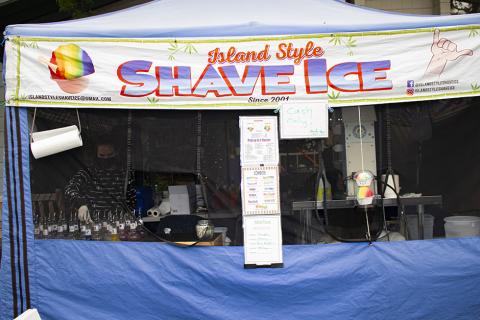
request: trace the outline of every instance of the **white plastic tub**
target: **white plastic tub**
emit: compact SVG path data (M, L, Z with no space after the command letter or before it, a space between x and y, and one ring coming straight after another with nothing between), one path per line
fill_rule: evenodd
M445 223L445 233L447 238L469 237L473 237L480 236L480 217L472 216L451 216L444 219Z
M407 221L408 239L411 240L418 240L419 238L418 227L418 216L417 214L413 214L411 215L407 215ZM423 229L424 239L432 239L433 237L433 232L434 218L433 216L429 214L425 214L424 217L424 222Z

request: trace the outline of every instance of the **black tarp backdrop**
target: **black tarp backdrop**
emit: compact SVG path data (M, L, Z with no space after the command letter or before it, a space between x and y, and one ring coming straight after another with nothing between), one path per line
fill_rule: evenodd
M125 153L126 149L126 129L127 113L122 111L110 110L108 111L87 109L79 111L82 133L83 147L74 149L61 153L39 159L30 158L31 180L32 193L53 193L57 189L63 189L73 175L80 169L94 165L96 154L96 142L108 136L114 137L117 150L119 153L119 159L126 159ZM39 131L48 130L71 125L78 125L77 115L74 109L46 109L38 108L35 120L34 131ZM33 118L33 110L30 111L30 122ZM125 163L120 164L125 166Z
M259 115L276 115L271 111L210 111L132 110L132 168L135 172L137 186L158 184L160 189L165 188L169 183L198 182L196 172L200 170L210 211L220 213L229 218L213 221L217 226L229 226L229 235L236 245L244 242L241 226L240 185L240 134L238 124L238 116ZM439 194L444 195L444 209L428 208L436 217L436 235L443 234L443 216L454 214L477 214L480 207L480 168L477 164L480 157L480 131L477 122L480 117L480 110L476 105L479 99L456 99L421 103L390 105L392 124L392 168L399 174L403 193L421 191L424 195ZM114 136L124 167L126 163L128 110L80 109L84 147L36 160L31 157L31 177L32 193L53 193L57 189L63 190L72 175L80 169L94 164L96 143L106 136ZM283 214L290 213L292 201L313 200L318 158L313 159L311 155L319 150L319 140L280 140L281 163L280 174L282 209ZM37 109L35 130L47 130L77 123L75 110L69 109ZM282 220L284 243L290 244L299 242L304 220L298 216L283 215ZM337 212L337 227L353 228L364 221L363 217L352 216L352 212ZM328 161L330 149L326 148L323 156L326 160L327 175L334 186L339 184ZM313 220L314 238L320 229L318 221ZM356 228L358 234L364 234L364 224ZM377 144L383 144L383 138L377 136ZM418 126L426 126L420 135ZM384 154L378 164L385 164ZM381 116L385 107L379 106ZM423 153L419 162L419 149ZM384 167L377 172L384 172Z
M224 218L214 222L217 226L229 226L229 235L236 244L243 243L243 233L241 227L240 168L240 147L239 116L256 115L274 115L273 111L179 111L137 110L131 112L132 120L131 124L132 140L131 146L132 160L132 169L135 173L136 185L156 186L161 190L166 190L169 184L199 183L198 170L205 186L207 202L211 212L220 213ZM128 110L118 110L80 109L79 112L82 128L83 147L78 148L37 160L31 157L31 185L33 194L52 193L58 190L63 190L70 179L79 169L94 166L96 154L96 143L107 137L114 137L115 146L118 151L122 167L126 166L127 152ZM311 160L306 160L305 169L302 173L281 168L281 186L284 211L290 211L292 200L307 200L313 197L315 169ZM35 122L35 131L47 130L78 123L75 111L70 109L38 109ZM295 243L300 227L297 220L285 217L284 232L285 243ZM281 142L280 150L288 154L289 150L296 151L311 147L312 143L304 140ZM67 202L65 211L70 212Z
M427 207L426 212L435 216L434 236L444 236L444 217L452 215L480 215L480 166L478 165L480 157L480 127L478 123L480 117L479 98L464 98L444 100L407 103L390 105L392 124L392 160L393 168L400 177L401 193L421 193L425 195L443 195L443 208L433 207Z
M142 110L140 111L132 111L134 137L132 146L133 156L133 169L138 171L151 172L194 173L196 166L196 137L197 133L196 124L196 119L197 113L192 111L178 112L155 112ZM125 111L121 113L121 117L125 118L127 113Z

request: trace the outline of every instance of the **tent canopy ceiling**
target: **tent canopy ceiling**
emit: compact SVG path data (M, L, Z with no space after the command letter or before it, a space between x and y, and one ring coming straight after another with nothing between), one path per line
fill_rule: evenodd
M205 37L297 34L374 31L383 30L408 29L477 24L480 20L480 14L453 16L424 16L393 13L359 7L335 0L247 0L240 2L217 0L158 0L117 12L71 21L40 24L11 25L6 28L6 35L58 37L109 37L118 38Z

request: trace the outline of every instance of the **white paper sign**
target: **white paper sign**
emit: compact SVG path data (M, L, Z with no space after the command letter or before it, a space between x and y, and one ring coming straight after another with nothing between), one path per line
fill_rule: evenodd
M257 116L255 117L240 117L241 145L241 165L257 165L261 164L268 165L277 165L279 162L278 135L277 122L277 117L273 116Z
M316 138L324 138L328 137L328 106L326 102L285 103L281 105L280 112L280 133L281 139L293 139Z
M267 265L283 263L282 246L281 218L279 215L267 216L260 216L257 215L253 216L243 216L244 238L244 245L245 265Z
M242 167L242 211L244 215L265 214L276 214L280 213L279 180L279 166L248 166L246 167Z

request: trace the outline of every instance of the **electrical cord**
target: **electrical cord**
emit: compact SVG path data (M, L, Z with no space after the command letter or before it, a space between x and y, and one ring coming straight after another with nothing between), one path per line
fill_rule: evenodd
M323 212L325 219L325 232L334 239L341 242L351 243L358 242L372 242L367 239L345 239L338 237L329 230L328 217L328 208L326 196L326 192L325 179L324 175L319 173L318 177L319 179L315 181L315 191L317 188L317 182L321 177L323 185ZM382 208L383 216L384 227L386 226L385 209L384 203L383 201L386 188L389 187L393 190L396 196L398 209L399 207L401 211L400 214L401 223L405 223L404 219L403 208L401 205L401 199L398 192L396 190L395 186L393 187L385 182L378 180L378 176L374 176L374 179L378 181L383 185L382 191L380 199ZM380 239L384 239L385 237L389 237L390 233L386 228L387 233L385 236L379 237L383 230L381 229L370 239L377 242L379 238ZM317 220L321 222L319 215L318 210L315 205L315 211ZM350 176L346 178L345 177L344 181L354 178ZM315 199L315 203L317 202ZM316 194L315 197L316 200ZM404 231L407 232L407 230Z
M403 207L401 204L401 199L397 191L397 186L394 178L394 174L392 162L392 126L390 105L387 105L385 109L385 124L386 130L385 134L386 146L386 151L387 169L385 175L385 182L380 179L381 189L381 196L383 200L387 187L393 190L396 196L397 200L397 205L400 210L400 222L406 225L404 212L403 211ZM384 223L384 227L387 232L387 236L389 237L390 232L388 232L386 224L385 208L382 204L383 209ZM389 178L391 175L393 177L393 181L394 187L388 185ZM408 236L408 231L405 227L404 231L406 236ZM377 179L378 182L378 176Z
M394 192L398 210L400 210L399 214L399 218L400 222L405 224L405 220L404 222L405 216L403 210L402 202L396 186L395 181L394 182L394 186L391 186L388 182L388 173L384 182L382 179L379 180L377 175L376 179L382 186L381 198L382 204L382 209L384 225L384 230L386 231L386 235L382 236L377 239L384 239L386 236L390 242L390 235L391 231L388 230L386 223L385 207L384 204L383 199L385 199L385 192L388 186ZM407 234L407 230L405 230L406 236Z
M328 208L326 194L326 187L325 178L322 171L318 170L317 178L315 181L314 195L315 207L315 214L318 222L322 223L319 215L319 211L316 205L317 203L317 190L318 186L317 181L322 180L323 189L322 198L322 207L324 218L325 232L336 241L349 243L358 242L365 242L365 239L353 240L349 240L340 238L335 235L329 230L328 213ZM348 180L348 177L344 179L344 180Z

